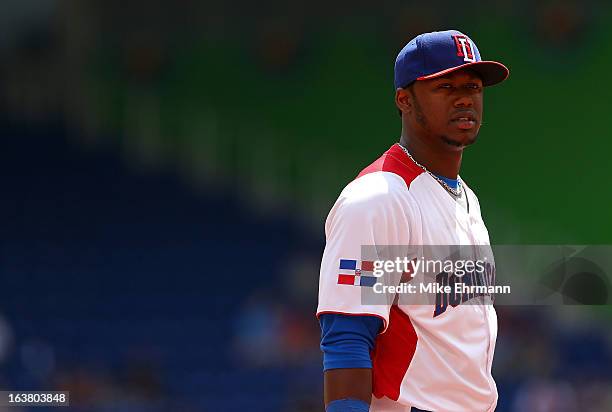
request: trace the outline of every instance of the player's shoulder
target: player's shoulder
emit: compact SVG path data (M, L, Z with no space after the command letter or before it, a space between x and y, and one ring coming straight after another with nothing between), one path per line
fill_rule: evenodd
M398 213L406 209L406 202L410 202L409 188L413 180L424 171L417 166L406 156L398 145L393 146L360 172L356 178L343 189L332 211L332 215L337 213L346 214L364 214L369 215L381 213L390 214Z
M474 191L463 179L461 179L462 185L463 187L469 200L474 202L473 203L475 204L478 214L480 214L480 203L478 198L475 192Z
M393 175L395 180L399 179L404 182L405 188L409 188L412 182L425 171L413 162L406 154L399 144L394 144L377 159L360 172L356 180L358 180L369 175L385 173L388 175Z
M408 212L410 200L406 185L400 177L392 173L384 171L376 171L359 177L352 181L343 189L331 210L326 220L326 235L335 227L351 227L355 229L367 226L387 227L390 221L394 221L398 224L402 219L406 219L404 215Z
M461 183L465 191L471 196L476 198L477 197L474 191L468 183L461 177Z
M413 180L421 174L423 170L417 166L406 156L398 145L393 145L390 149L385 152L377 159L361 171L356 178L345 187L340 196L346 203L357 204L365 203L368 204L379 204L398 196L406 195Z
M355 204L365 203L367 204L378 203L396 195L406 190L406 185L400 177L392 173L385 171L377 171L358 177L345 186L339 197L346 203Z

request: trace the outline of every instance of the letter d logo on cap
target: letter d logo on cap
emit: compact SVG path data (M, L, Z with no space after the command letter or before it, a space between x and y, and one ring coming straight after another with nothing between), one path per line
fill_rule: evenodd
M476 62L476 58L473 52L473 45L471 41L467 36L459 35L453 35L454 40L457 47L457 56L465 58L464 61L472 63Z

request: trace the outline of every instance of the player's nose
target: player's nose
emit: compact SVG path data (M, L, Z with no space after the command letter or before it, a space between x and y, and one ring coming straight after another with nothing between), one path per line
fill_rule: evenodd
M463 107L472 107L474 103L472 98L470 95L464 94L456 99L454 103L454 106L458 108Z

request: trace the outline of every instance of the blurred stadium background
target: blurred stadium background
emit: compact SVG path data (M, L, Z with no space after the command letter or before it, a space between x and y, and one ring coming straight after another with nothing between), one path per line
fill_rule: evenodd
M2 197L0 211L0 390L70 390L73 411L322 411L322 383L318 325L314 317L324 218L343 185L398 138L400 127L393 101L392 73L395 54L416 33L455 27L474 37L484 57L500 59L512 70L509 82L485 91L485 121L478 144L466 152L462 176L477 190L493 243L574 244L612 243L610 171L610 99L609 68L612 58L612 7L604 1L324 2L168 2L4 0L0 6L0 161ZM500 307L500 328L494 370L500 393L499 412L612 411L612 318L608 307Z

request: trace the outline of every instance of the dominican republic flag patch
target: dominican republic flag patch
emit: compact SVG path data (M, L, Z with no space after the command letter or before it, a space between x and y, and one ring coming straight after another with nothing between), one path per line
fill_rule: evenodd
M346 259L340 259L339 265L338 284L367 287L371 287L376 283L377 279L373 274L374 266L374 261L362 261Z

